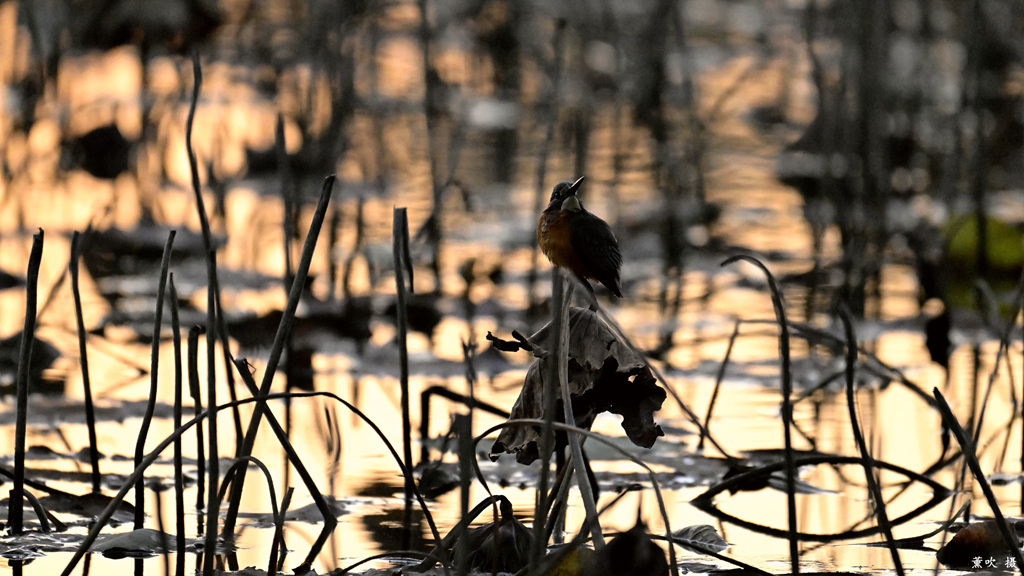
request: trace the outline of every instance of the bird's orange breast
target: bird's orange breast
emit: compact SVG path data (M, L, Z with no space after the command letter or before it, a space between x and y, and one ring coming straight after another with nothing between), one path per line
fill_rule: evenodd
M572 245L569 224L569 219L566 212L561 210L543 213L538 223L537 235L539 245L546 256L555 266L568 269L572 272L582 277L586 277L583 265Z

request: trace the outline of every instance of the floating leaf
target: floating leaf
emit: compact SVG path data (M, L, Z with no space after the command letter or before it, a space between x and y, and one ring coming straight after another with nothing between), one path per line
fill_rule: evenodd
M41 503L49 510L61 513L68 513L86 517L97 516L107 507L112 499L108 496L100 493L88 493L80 495L72 494L60 491L52 490L50 494L40 499ZM129 503L121 501L118 506L114 516L115 521L130 521L134 514L134 507Z
M323 521L323 515L317 505L313 503L293 510L288 510L285 516L286 522L299 522L311 524L316 524ZM273 515L268 513L239 513L239 517L255 520L254 525L261 528L270 528L275 526ZM330 496L324 496L325 503L330 511L336 518L349 513L347 502Z
M126 533L106 535L101 535L92 546L90 550L94 552L101 552L105 556L113 558L122 558L126 557L139 558L148 557L174 549L175 541L175 536L151 529L139 529Z
M714 527L707 525L692 525L673 532L675 542L687 549L703 555L708 549L716 553L721 552L730 546L717 532Z

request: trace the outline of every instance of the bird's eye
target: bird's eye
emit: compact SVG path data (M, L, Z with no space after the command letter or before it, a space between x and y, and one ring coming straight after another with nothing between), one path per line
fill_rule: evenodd
M564 198L569 188L563 184L565 183L561 183L556 185L551 195L550 201L558 200Z

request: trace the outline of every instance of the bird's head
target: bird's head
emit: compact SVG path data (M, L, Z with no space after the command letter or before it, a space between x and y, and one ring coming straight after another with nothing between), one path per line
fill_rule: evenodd
M552 211L563 210L575 212L583 210L582 204L578 197L578 192L585 177L582 176L573 182L562 182L557 184L553 190L546 211Z

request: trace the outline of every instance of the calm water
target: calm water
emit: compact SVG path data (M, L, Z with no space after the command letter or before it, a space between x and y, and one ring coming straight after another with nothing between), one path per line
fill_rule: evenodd
M420 107L423 89L415 5L397 4L379 18L374 52L368 23L360 26L355 89L360 102L346 129L349 145L334 168L340 178L333 197L340 232L332 248L325 228L313 260L311 293L299 313L308 318L313 305L340 308L341 271L332 283L330 273L351 258L350 291L373 302L372 335L364 347L311 328L296 335L316 345L311 359L314 387L349 399L380 426L396 446L401 442L395 330L385 311L394 294L391 233L392 207L407 206L414 234L432 210L428 150L438 154L441 174L453 164L458 185L447 188L442 204L441 319L432 337L413 332L409 337L413 414L418 414L420 391L439 384L466 393L461 342L475 341L484 353L488 331L505 338L515 329L529 334L541 324L522 313L531 299L526 281L533 263L535 173L545 137L544 78L526 66L521 104L504 104L479 86L479 62L456 40L441 42L436 56L443 81L464 87L452 118L439 122L429 144ZM590 119L584 197L588 209L612 223L623 247L625 298L604 306L639 347L654 350L671 333L658 365L680 397L703 418L736 321L774 318L762 275L750 265L718 266L739 249L767 255L766 263L779 277L813 267L812 239L800 195L774 178L775 158L812 117L815 99L799 44L781 37L773 41L780 53L766 59L751 30L783 35L800 25L796 10L765 16L754 3L706 4L704 13L690 7L698 38L691 51L700 111L707 116L702 176L707 200L722 210L711 224L692 223L675 232L688 240L677 311L659 303L666 284L658 223L667 208L649 169L658 152L647 132L607 99L592 97L571 65L559 93ZM87 447L72 295L64 276L73 230L134 227L151 216L162 225L195 233L199 228L182 138L192 69L184 58L159 57L150 62L145 83L136 49L66 55L53 90L40 101L30 134L17 130L10 110L2 119L7 168L0 211L0 270L23 276L34 230L46 230L39 294L42 307L37 335L62 353L48 373L63 383L63 394L31 397L28 444L52 448L59 456L29 461L30 475L66 492L88 493L88 464L70 457ZM226 315L231 319L278 310L285 304L282 211L277 175L256 173L244 150L267 150L274 139L275 101L257 86L268 71L241 57L210 58L204 65L204 85L194 136L212 211L215 187L223 190L225 214L212 223L225 242L218 254ZM402 481L395 463L370 429L340 406L307 398L291 403L291 439L324 492L343 500L347 512L316 567L322 572L401 545ZM92 385L101 414L97 430L106 490L113 494L130 465L148 387L151 322L156 272L99 278L83 268L82 291ZM781 448L776 332L769 324L745 324L734 347L710 427L717 441L732 454ZM733 545L728 554L771 571L788 570L786 542L716 521L687 503L706 489L707 462L697 458L693 427L670 398L656 417L667 433L650 451L631 447L659 473L673 528L710 523ZM915 272L907 259L887 254L878 292L857 332L870 350L929 393L945 376L925 351ZM866 387L858 393L863 426L877 458L921 472L940 457L939 416L904 386ZM819 533L841 532L871 514L858 470L821 467L801 479L828 492L798 497L801 530ZM147 139L132 152L140 175L104 180L60 165L61 133L79 134L113 121L129 140ZM797 448L856 455L842 391L827 388L796 404ZM282 72L280 108L313 112L289 115L285 133L290 151L301 149L310 135L323 132L330 87L311 80L324 71L307 62ZM983 469L1017 474L1021 444L1003 367L985 417ZM855 545L804 545L807 570L888 569L888 551ZM479 359L478 398L510 408L532 357L506 354L507 366ZM758 524L785 527L785 493L765 490L719 497L721 508ZM180 259L172 264L186 327L205 320L205 270L200 261ZM479 459L489 478L510 480L502 490L523 517L532 513L532 477L507 456L495 464ZM557 182L578 176L568 120L561 118L550 147L542 196ZM652 532L663 530L654 495L629 495L602 518L606 531L629 528L640 506ZM170 433L174 354L168 337L160 345L159 416L150 432L151 446ZM842 361L794 339L798 391L842 367ZM948 397L959 415L971 410L971 349L961 345L953 355ZM242 520L239 565L265 566L273 530ZM594 447L595 468L609 493L624 482L645 480L636 466ZM23 325L24 289L0 291L0 337L17 333ZM826 327L832 322L819 302L807 318L808 292L798 284L784 285L791 317ZM299 563L320 526L293 520L287 525L288 567ZM509 183L501 183L501 119L508 110L517 140ZM266 430L255 450L281 483L285 479L284 455ZM950 512L947 502L895 531L898 538L929 532ZM458 520L459 494L455 490L430 503L442 533ZM759 130L751 120L750 109L781 100L789 121ZM241 510L256 514L271 510L262 480L250 475ZM427 265L430 246L416 240L416 291L426 293L437 287ZM929 499L928 489L915 485L890 506L890 518ZM326 172L300 167L294 175L302 194L312 198ZM29 573L56 573L71 555L53 552L28 564ZM453 407L441 400L431 406L432 437L445 434ZM4 446L14 446L14 399L7 395L0 417ZM341 458L332 463L326 410L337 410ZM260 377L268 348L232 346L235 355L251 359ZM1009 515L1020 508L1020 487L1014 484L996 489ZM901 558L909 569L932 569L933 553L905 551ZM165 526L173 526L173 492L148 492L149 503L161 498ZM235 444L229 413L220 413L221 456ZM841 253L836 229L824 234L822 258L833 261ZM1 36L13 35L15 4L0 3ZM600 433L622 437L617 417L605 413L593 426ZM95 556L90 571L126 571L129 563ZM478 277L467 292L478 314L465 318L466 266ZM982 374L991 371L996 344L981 347ZM173 469L167 461L151 469L150 477L170 481ZM15 71L24 66L23 54L8 45L5 57ZM501 420L479 412L473 426L479 433ZM547 262L541 262L537 296L550 290ZM567 517L570 529L579 525L583 513L574 498ZM899 479L883 473L887 496L896 496ZM292 510L311 503L304 489L296 488ZM307 202L297 220L303 237L312 211ZM957 471L949 467L935 479L952 487ZM145 560L147 573L161 573L162 558ZM357 241L356 220L360 205L365 236ZM974 497L976 514L989 512L975 489ZM184 453L195 456L195 438L187 436ZM1019 378L1019 341L1011 354ZM156 120L142 127L142 106ZM474 485L471 502L487 496Z

